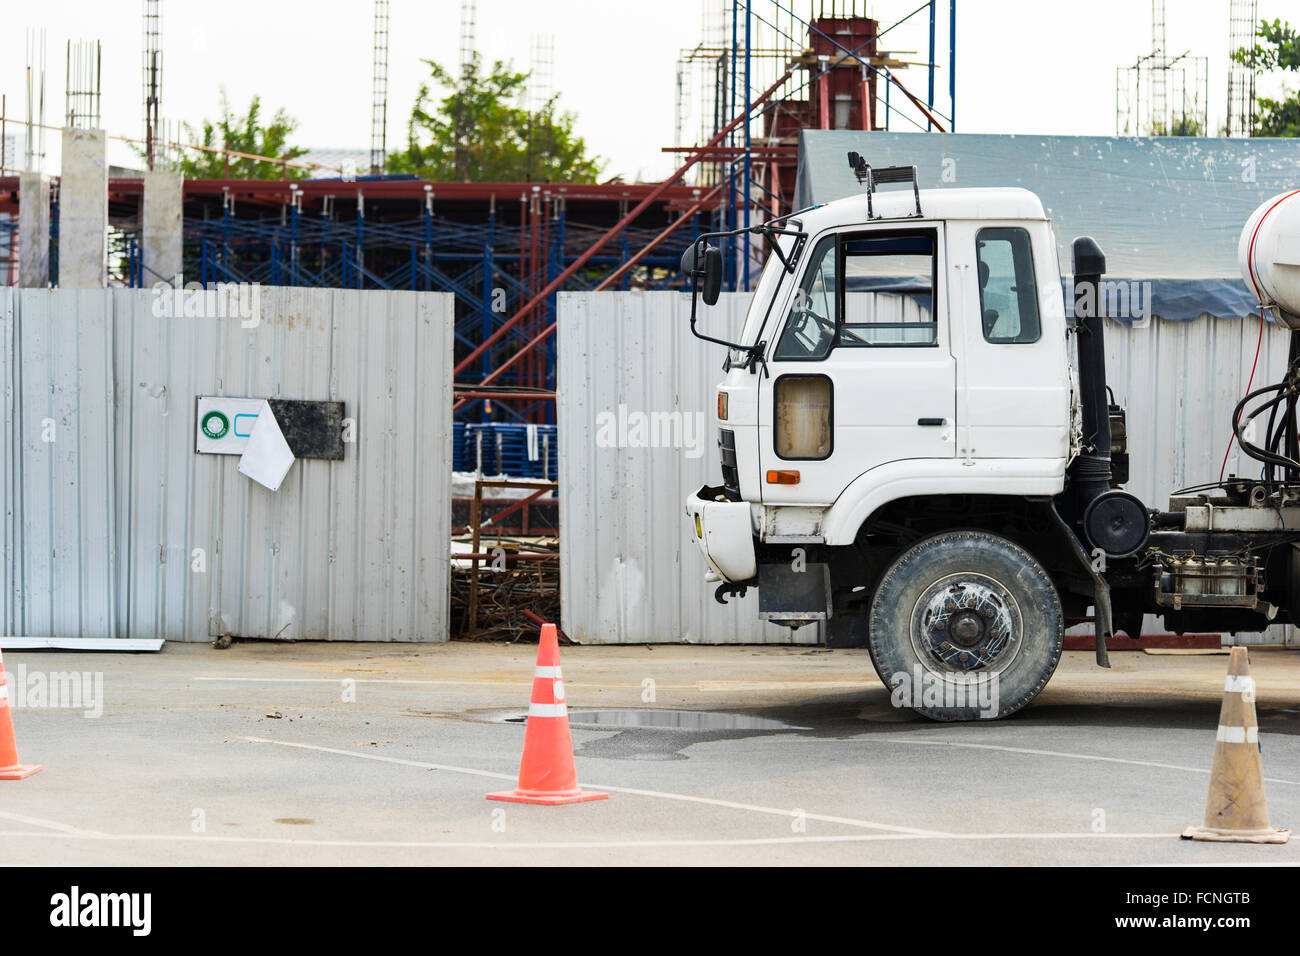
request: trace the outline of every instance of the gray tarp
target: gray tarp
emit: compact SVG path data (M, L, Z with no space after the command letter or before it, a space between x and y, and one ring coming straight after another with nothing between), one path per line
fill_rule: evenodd
M1240 317L1259 308L1239 276L1236 258L1237 237L1250 214L1268 197L1300 186L1300 139L1235 139L1189 137L1135 138L872 132L805 130L801 133L796 209L862 193L847 163L846 152L856 150L873 166L916 165L921 188L1019 186L1037 193L1053 222L1062 272L1070 271L1070 243L1075 236L1092 235L1107 255L1108 278L1150 281L1155 316L1182 322L1206 313L1222 317Z

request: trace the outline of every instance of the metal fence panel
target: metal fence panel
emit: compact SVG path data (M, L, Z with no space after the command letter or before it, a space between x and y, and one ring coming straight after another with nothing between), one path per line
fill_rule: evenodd
M14 389L13 347L15 329L16 289L12 287L0 287L0 459L4 460L0 472L0 560L5 568L3 586L0 590L0 633L12 633L13 614L19 605L18 584L11 571L17 556L20 539L17 532L16 484L20 474L17 455L13 454L12 431L18 401Z
M1108 381L1119 404L1126 407L1132 478L1126 487L1151 507L1166 508L1172 490L1217 481L1232 434L1231 415L1245 391L1259 346L1252 388L1282 380L1287 364L1290 332L1267 322L1261 339L1259 318L1225 319L1204 315L1192 322L1153 322L1144 327L1128 328L1109 322L1106 329ZM1224 639L1241 643L1295 643L1294 628L1278 624L1261 633ZM1260 464L1244 455L1234 441L1224 474L1259 475ZM1146 617L1144 633L1165 631L1158 617Z
M792 631L758 621L756 593L723 606L713 599L714 586L704 581L705 564L691 538L684 510L685 497L704 483L721 483L713 405L724 349L694 338L689 331L689 297L680 293L602 292L560 294L557 332L562 624L574 639L594 643L790 643ZM618 447L620 406L627 415L642 413L677 414L699 440L691 447ZM712 335L739 334L750 295L726 294L701 319ZM822 640L818 624L792 633L797 644Z
M1290 332L1268 323L1261 341L1258 319L1236 320L1204 316L1192 322L1176 323L1156 321L1145 327L1128 328L1107 323L1107 378L1118 403L1127 409L1132 478L1127 488L1151 505L1165 508L1170 492L1183 487L1216 481L1231 437L1231 414L1245 391L1258 343L1259 355L1253 387L1280 381L1286 370ZM1259 463L1242 454L1234 442L1225 473L1259 474Z
M68 290L55 301L47 290L11 290L8 294L4 348L6 407L2 447L6 460L5 590L9 598L1 624L7 633L101 637L113 630L116 569L113 553L116 517L113 506L115 447L111 411L115 397L112 351L113 316L104 293Z
M252 637L334 640L427 641L447 639L449 607L452 298L446 294L285 288L260 289L260 322L247 328L238 319L171 316L148 290L61 291L29 290L4 300L0 344L5 351L6 450L14 448L4 479L6 575L3 631L24 636L141 637L202 641L224 633ZM237 473L237 457L194 454L194 402L198 394L343 401L352 426L343 461L301 460L274 494ZM45 417L58 428L54 450L38 446Z

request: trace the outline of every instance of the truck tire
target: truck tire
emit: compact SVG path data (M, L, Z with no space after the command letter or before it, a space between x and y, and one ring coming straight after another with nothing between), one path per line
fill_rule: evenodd
M1022 709L1040 693L1057 667L1063 647L1064 619L1059 595L1047 572L1032 555L1006 538L976 529L944 532L913 544L892 564L879 581L871 605L868 646L875 670L891 693L891 702L941 722L1003 717Z

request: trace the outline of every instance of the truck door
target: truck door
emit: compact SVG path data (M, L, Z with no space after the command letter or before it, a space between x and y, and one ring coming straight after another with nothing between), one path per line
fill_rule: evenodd
M1056 248L1045 222L950 222L947 233L949 259L960 276L955 287L962 297L962 307L954 312L964 317L958 350L963 357L959 387L959 447L975 459L1060 459L1069 456L1070 393L1063 304L1058 289Z
M760 484L764 503L829 505L851 480L874 468L901 459L951 458L955 455L956 369L949 337L947 290L938 277L945 275L943 225L926 223L902 226L897 223L828 233L814 241L767 351L768 373L760 381L759 408Z

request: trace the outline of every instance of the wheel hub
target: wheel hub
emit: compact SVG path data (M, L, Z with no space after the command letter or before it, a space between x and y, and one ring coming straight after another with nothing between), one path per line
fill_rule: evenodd
M973 647L978 645L987 628L985 620L978 614L965 610L961 610L951 615L948 625L948 630L954 642L964 647Z
M1019 618L1012 598L1000 584L981 575L955 575L931 586L918 602L913 634L919 649L936 664L959 671L992 670L1008 662L1018 646Z

